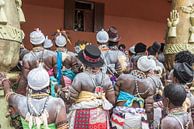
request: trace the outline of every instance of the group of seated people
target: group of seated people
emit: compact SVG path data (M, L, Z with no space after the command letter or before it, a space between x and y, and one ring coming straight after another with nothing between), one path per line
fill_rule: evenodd
M194 106L194 97L190 90L193 84L193 70L192 65L194 62L194 56L188 51L182 51L176 54L173 69L169 70L165 69L165 59L162 52L163 46L159 43L155 42L149 47L142 43L138 43L131 47L126 53L122 47L118 48L120 37L116 28L112 26L106 31L103 29L96 34L97 45L89 43L77 43L75 47L75 52L71 52L67 50L66 46L70 41L65 31L58 31L54 37L53 41L46 38L38 28L30 34L30 41L34 48L22 55L21 68L21 74L16 91L12 91L12 84L4 73L0 73L0 84L3 88L5 93L5 97L9 105L9 112L12 119L12 123L16 129L160 129L193 129L193 122L194 114L192 109ZM56 49L55 51L47 49L53 46L53 42L55 42Z

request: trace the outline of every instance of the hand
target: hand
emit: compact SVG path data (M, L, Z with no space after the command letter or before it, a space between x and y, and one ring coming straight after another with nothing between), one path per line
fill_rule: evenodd
M179 14L177 10L172 10L170 13L170 18L167 19L168 23L168 27L176 27L179 22Z
M5 73L1 72L0 73L0 85L2 85L2 83L6 78L6 77Z

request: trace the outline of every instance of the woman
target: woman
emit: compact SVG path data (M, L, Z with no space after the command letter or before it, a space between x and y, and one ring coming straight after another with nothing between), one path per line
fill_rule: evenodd
M103 65L103 61L101 57L100 58L101 53L97 46L91 45L87 45L84 50L79 53L78 56L79 59L85 66L86 67L84 72L77 74L73 81L72 86L70 89L70 99L72 103L72 105L70 109L69 117L70 129L76 128L74 129L82 129L86 128L93 129L91 128L100 129L109 129L109 111L113 106L115 99L114 90L111 82L109 76L103 73L102 74L100 67L104 66Z
M62 72L63 70L67 70L72 73L75 74L76 74L81 71L80 70L81 65L76 57L76 54L67 50L66 46L70 41L67 36L66 32L64 31L62 31L58 33L57 34L55 38L55 43L57 48L56 53L57 57L56 55L57 72L57 74L56 79L57 77L58 84L60 84L60 81L62 77Z
M138 68L137 70L133 70L130 74L124 74L120 75L117 81L115 89L116 89L116 95L117 99L116 106L113 110L113 114L111 118L112 126L116 128L117 129L126 129L131 128L140 129L142 128L147 129L149 128L148 122L149 121L151 125L151 120L153 120L153 107L152 105L154 100L153 99L153 94L154 96L157 92L157 88L158 89L162 88L162 83L159 77L157 77L154 73L154 69L156 68L156 64L154 60L149 58L146 56L141 56L137 62L137 66ZM147 116L148 117L148 121L147 123Z
M27 91L27 96L20 95L13 92L12 91L10 87L10 83L8 79L1 73L0 74L0 83L1 83L3 87L5 92L5 96L11 109L17 112L21 118L22 126L23 129L43 129L41 128L48 129L67 129L68 127L66 117L66 111L64 103L62 99L49 96L49 89L48 87L50 82L48 73L43 67L40 63L39 67L34 69L30 71L27 77L28 84ZM57 105L54 108L53 105Z
M191 116L191 114L185 111L183 107L183 102L185 101L187 94L185 90L182 85L178 84L168 84L164 89L164 97L163 101L164 107L168 108L167 109L168 115L162 119L161 125L161 129L193 129L193 122Z

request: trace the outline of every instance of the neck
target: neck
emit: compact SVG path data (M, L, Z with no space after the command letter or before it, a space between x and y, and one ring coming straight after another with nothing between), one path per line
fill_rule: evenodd
M62 51L67 50L65 47L57 47L57 51Z
M33 93L28 93L28 96L35 99L41 99L49 96L50 95L46 92L37 92Z
M100 72L100 68L94 69L93 69L89 67L85 69L87 70L86 71L92 74L96 74Z
M42 46L34 46L32 50L35 51L40 51L44 49Z
M184 112L184 108L182 106L178 106L172 105L169 107L169 113L177 113Z
M33 45L33 48L40 47L42 47L42 44L38 45Z

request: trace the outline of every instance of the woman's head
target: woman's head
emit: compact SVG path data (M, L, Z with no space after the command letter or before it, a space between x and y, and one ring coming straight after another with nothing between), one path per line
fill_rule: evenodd
M181 107L186 98L186 92L183 86L179 84L176 84L172 83L168 85L164 88L164 94L163 92L164 97L163 104L164 102L164 106L169 108L170 104L174 106L175 107Z
M39 67L37 68L32 69L29 73L27 77L28 85L31 89L38 91L43 89L49 86L50 82L50 80L48 72L43 68L43 64L39 64Z
M193 80L193 70L191 66L189 64L185 63L176 63L174 66L173 74L174 80L176 80L177 83L184 84L191 83Z
M194 57L192 53L188 51L182 51L178 53L175 55L175 62L178 63L186 63L192 66L192 64L194 61Z

